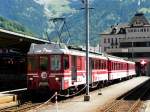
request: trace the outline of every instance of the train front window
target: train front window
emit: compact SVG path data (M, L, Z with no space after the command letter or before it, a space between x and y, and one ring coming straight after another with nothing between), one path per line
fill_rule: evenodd
M66 71L69 67L69 57L68 56L64 56L63 62L64 66L64 68Z
M28 57L28 71L33 72L31 71L36 71L38 68L37 64L38 62L38 58L36 57Z
M44 56L41 56L40 59L40 70L43 71L47 71L48 69L48 57Z
M51 70L56 71L61 69L61 56L59 55L52 55L51 58Z

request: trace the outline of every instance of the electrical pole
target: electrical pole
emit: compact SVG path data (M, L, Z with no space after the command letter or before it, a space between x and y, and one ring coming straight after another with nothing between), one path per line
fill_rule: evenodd
M89 89L89 0L85 0L85 17L86 23L85 21L86 25L86 93L84 97L84 101L89 101L90 100Z

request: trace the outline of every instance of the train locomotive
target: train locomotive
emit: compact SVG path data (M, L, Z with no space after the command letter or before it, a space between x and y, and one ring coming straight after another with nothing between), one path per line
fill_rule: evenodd
M45 87L52 91L61 91L66 90L70 88L77 87L86 83L86 55L85 50L81 48L77 48L69 47L63 44L58 44L52 43L54 44L32 44L28 53L28 65L27 82L27 86L28 90L37 90L41 88ZM136 76L135 69L135 62L129 61L122 58L112 56L104 54L102 54L90 51L89 56L89 80L90 84L93 84L98 82L111 81L124 78Z

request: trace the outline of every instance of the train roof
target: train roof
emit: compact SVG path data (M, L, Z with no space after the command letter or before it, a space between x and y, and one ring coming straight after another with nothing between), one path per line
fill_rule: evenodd
M61 43L60 44L54 43L50 43L52 44L31 44L30 50L29 50L28 54L32 54L30 55L35 54L68 54L81 56L85 56L86 54L86 50L82 48L79 47L67 46L66 45ZM93 57L97 58L108 59L102 55L103 54L97 52L89 51L90 53L89 52L89 57Z
M67 47L63 44L58 44L54 43L48 44L33 44L35 43L31 44L30 50L29 50L28 54L54 54L52 53L58 54L67 53L68 51Z
M128 59L115 56L103 53L103 55L107 57L109 60L114 61L118 61L130 63L136 63L128 60Z
M103 53L103 56L107 57L109 60L116 61L120 61L125 62L127 61L123 58L118 57L111 55L110 55Z
M135 64L135 62L133 61L129 61L128 59L128 63L131 64Z
M66 46L65 44L61 43L57 44L59 43L53 43L49 44L31 44L31 45L30 49L28 53L29 55L40 54L69 54L79 56L86 56L86 49L84 48L72 46ZM100 53L91 51L89 51L89 57L98 58L104 59L108 59L114 61L119 61L123 62L134 63L134 62L127 60L126 59L114 56L103 53L104 54Z

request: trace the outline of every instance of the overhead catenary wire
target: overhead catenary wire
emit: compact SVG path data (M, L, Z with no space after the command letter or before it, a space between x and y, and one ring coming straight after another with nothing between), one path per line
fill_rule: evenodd
M67 24L65 25L69 38L66 43L69 44L70 38L71 40L71 35L68 28ZM65 21L65 23L66 23L66 22Z
M52 26L54 26L55 31L57 34L59 39L59 43L63 43L63 42L67 44L69 43L71 38L71 33L70 35L69 29L66 23L66 18L53 18L49 20L51 21L50 22ZM66 33L67 31L68 37L66 37L66 38L62 36L62 35L65 29ZM53 21L53 25L52 23ZM59 24L60 22L60 26Z

